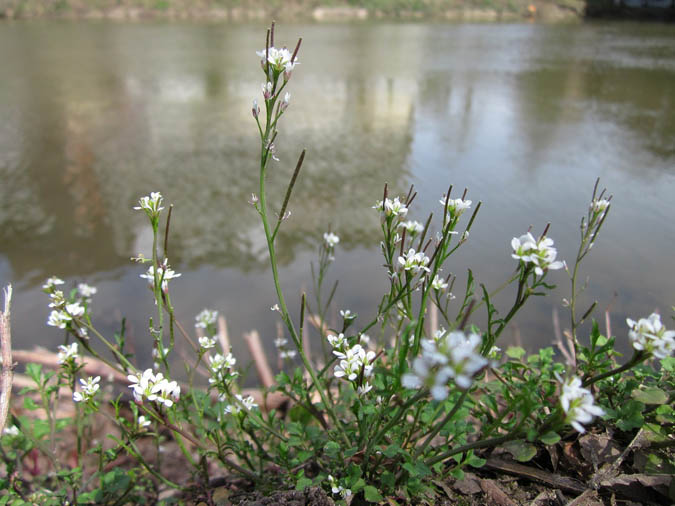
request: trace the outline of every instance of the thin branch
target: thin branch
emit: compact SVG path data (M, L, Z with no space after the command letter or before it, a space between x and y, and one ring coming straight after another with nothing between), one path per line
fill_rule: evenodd
M12 287L10 283L4 291L5 303L4 308L4 312L0 312L0 341L2 349L2 365L0 395L0 435L4 429L9 411L9 403L11 396L13 372L11 341L10 306L12 294Z

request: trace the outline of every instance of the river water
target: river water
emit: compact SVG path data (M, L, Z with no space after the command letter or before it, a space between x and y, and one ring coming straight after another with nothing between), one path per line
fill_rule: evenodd
M651 24L514 25L380 24L282 25L276 39L291 45L302 35L301 63L288 86L293 98L277 139L279 162L272 166L269 183L272 205L277 208L299 151L307 147L307 158L278 245L284 288L297 309L300 290L312 288L309 266L324 231L331 227L341 238L329 279L340 279L335 308L355 311L367 322L388 280L378 253L379 221L371 207L387 181L393 195L414 184L419 194L411 217L423 220L428 212L441 210L438 201L448 186L469 189L468 198L484 202L468 243L452 258L446 271L464 279L468 267L491 289L501 284L514 269L509 242L532 226L536 234L549 222L560 258L571 260L576 253L580 222L597 176L615 197L609 219L582 271L591 278L581 306L596 298L602 310L609 308L614 333L626 343L625 317L643 317L658 309L666 317L675 301L675 26ZM255 51L264 46L264 26L179 23L77 23L38 21L0 24L0 283L14 283L13 328L16 349L41 345L53 350L63 342L63 332L45 325L49 310L40 286L48 276L57 275L71 284L84 281L99 287L93 303L94 322L109 336L126 316L127 332L140 364L150 363L147 323L154 310L151 295L130 256L150 252L151 234L144 215L131 209L140 196L159 190L174 207L168 253L172 266L183 275L171 284L178 318L188 327L202 307L217 309L227 317L235 353L246 363L242 333L254 328L271 344L278 315L270 311L275 299L261 226L248 198L257 190L257 131L250 113L251 100L258 97L262 75ZM563 328L568 320L560 301L569 294L569 282L563 270L549 276L559 286L549 298L538 298L518 317L506 340L521 340L528 347L550 344L553 338L552 311L558 307ZM504 310L514 294L507 291L497 302Z

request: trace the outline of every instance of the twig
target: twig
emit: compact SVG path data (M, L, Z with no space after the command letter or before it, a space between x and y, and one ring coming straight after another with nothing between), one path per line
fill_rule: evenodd
M527 478L531 480L538 481L561 490L577 494L581 494L585 492L587 488L585 485L571 478L561 476L539 469L513 462L491 457L486 462L485 468L504 472Z
M255 364L258 375L259 376L264 387L269 388L274 385L274 376L268 362L261 343L259 334L255 329L243 335L248 347Z
M10 307L12 292L12 287L10 283L4 291L5 303L4 308L4 312L0 312L0 341L2 348L2 371L1 376L2 380L0 390L0 435L4 429L9 409L9 403L11 396L13 370L11 342Z
M227 327L227 323L224 316L220 315L217 320L218 328L218 332L217 336L221 345L224 354L230 353L231 348L229 339L229 335Z

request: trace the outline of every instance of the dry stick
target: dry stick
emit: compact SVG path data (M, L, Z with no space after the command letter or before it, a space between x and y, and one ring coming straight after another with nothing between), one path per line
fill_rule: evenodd
M224 316L220 315L217 320L218 332L217 336L221 345L224 354L229 354L231 349L228 330L226 320Z
M274 385L274 376L268 362L262 346L259 334L255 329L243 335L255 364L258 376L259 376L264 387L269 388Z
M0 394L0 435L4 429L9 410L9 403L11 396L13 373L11 342L10 307L12 292L12 287L10 283L4 291L5 303L4 312L0 312L0 341L2 348L2 371L1 376L2 380Z

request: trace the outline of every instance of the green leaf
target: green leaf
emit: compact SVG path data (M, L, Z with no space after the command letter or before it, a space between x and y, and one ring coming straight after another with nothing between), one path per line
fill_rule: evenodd
M478 457L474 455L472 455L467 459L466 463L470 466L475 468L479 468L483 467L486 463L486 459Z
M41 381L41 377L42 365L31 363L27 363L25 370L26 374L37 384L39 385Z
M383 497L375 487L368 485L364 487L364 494L366 501L371 502L378 502L383 501Z
M464 478L464 471L459 467L455 467L450 473L451 476L458 480L463 480Z
M521 347L508 347L505 353L509 357L518 360L520 360L526 353L525 349Z
M537 450L535 446L523 440L516 440L505 443L503 446L517 461L522 462L527 462L533 458L536 454Z
M388 458L392 458L398 454L401 450L400 446L394 445L389 445L384 449L382 453Z
M631 396L634 399L645 404L650 404L661 405L667 403L668 399L668 395L662 390L656 387L649 387L642 390L637 389L632 391Z
M33 399L29 397L24 397L23 400L23 405L24 409L31 411L33 411L39 409L40 407L41 406L37 405Z
M363 478L359 478L354 481L350 483L349 489L355 494L361 491L366 485L365 480L364 482Z
M551 445L555 444L560 441L560 437L556 432L550 431L540 437L540 439L543 443L547 445Z
M308 487L312 485L312 480L308 478L303 475L303 476L298 479L296 483L296 487L295 487L297 491L302 491L306 489Z
M338 456L340 451L340 445L333 441L329 441L329 442L325 444L323 450L326 455L332 458L334 458Z

